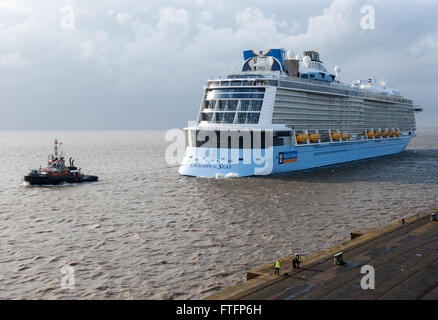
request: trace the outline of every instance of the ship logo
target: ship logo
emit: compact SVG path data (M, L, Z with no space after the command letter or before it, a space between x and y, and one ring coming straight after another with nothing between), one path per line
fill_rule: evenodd
M283 164L297 162L298 158L297 153L297 151L289 151L285 152L279 152L278 158L278 162L279 164Z

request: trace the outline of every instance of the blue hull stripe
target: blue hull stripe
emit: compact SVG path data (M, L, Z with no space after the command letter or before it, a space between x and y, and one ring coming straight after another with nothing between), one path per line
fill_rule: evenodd
M258 164L251 160L249 164L244 164L243 161L221 161L210 162L207 160L200 162L195 152L200 152L199 148L187 148L185 157L179 169L179 173L185 175L201 177L214 177L223 176L240 177L256 175L264 175L302 170L364 159L399 153L403 151L407 146L412 138L412 136L381 139L331 143L314 144L298 146L280 146L272 148L272 153L261 154L268 159L266 163ZM243 150L239 150L239 157L242 157ZM231 151L227 150L229 157L231 159ZM202 150L203 155L206 150Z

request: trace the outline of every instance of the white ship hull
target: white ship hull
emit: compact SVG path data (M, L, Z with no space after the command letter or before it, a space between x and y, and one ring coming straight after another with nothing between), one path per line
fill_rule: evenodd
M290 172L320 167L399 153L405 149L413 136L404 136L406 137L373 139L360 141L337 142L297 146L287 146L271 147L262 151L256 150L236 150L234 158L232 149L217 149L213 152L207 148L188 147L185 156L178 172L183 175L212 178L213 177L241 177L257 175L265 175ZM209 153L214 155L212 157L204 156ZM245 153L251 155L245 159Z

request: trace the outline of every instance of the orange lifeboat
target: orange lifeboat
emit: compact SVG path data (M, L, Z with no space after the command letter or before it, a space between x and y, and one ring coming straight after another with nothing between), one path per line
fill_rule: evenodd
M387 136L387 132L383 130L382 132L381 130L381 134L382 138L386 138Z
M318 142L320 138L320 134L316 133L312 133L308 135L310 143L311 142Z
M332 132L331 134L333 142L334 141L339 141L341 137L341 134L338 132Z
M297 143L307 143L308 135L304 133L299 133L301 134L296 134L296 139Z
M401 134L401 133L398 129L396 132L395 130L395 134L398 138Z
M394 136L394 132L390 130L389 129L388 134L389 137L393 137Z
M342 140L345 141L350 139L350 134L346 133L342 133L341 136Z
M374 133L369 131L367 133L367 138L369 139L373 139L374 135Z
M381 136L380 132L376 130L375 132L374 130L374 137L378 138L382 137Z

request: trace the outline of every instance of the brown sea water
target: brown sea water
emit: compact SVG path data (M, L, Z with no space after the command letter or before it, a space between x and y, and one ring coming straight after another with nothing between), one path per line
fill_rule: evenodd
M423 129L418 132L406 151L401 154L302 172L265 177L234 179L203 179L178 176L177 168L167 165L164 160L165 147L164 131L128 131L0 132L0 288L0 298L19 299L111 298L116 299L193 299L205 297L244 279L246 270L298 251L305 256L325 249L349 238L349 233L355 230L381 227L399 218L409 216L437 206L438 184L438 129ZM66 157L75 156L77 165L86 173L99 175L100 181L96 183L43 187L24 186L22 180L28 169L45 165L47 154L51 152L54 137L61 139ZM66 265L74 267L75 289L61 289L61 268Z

